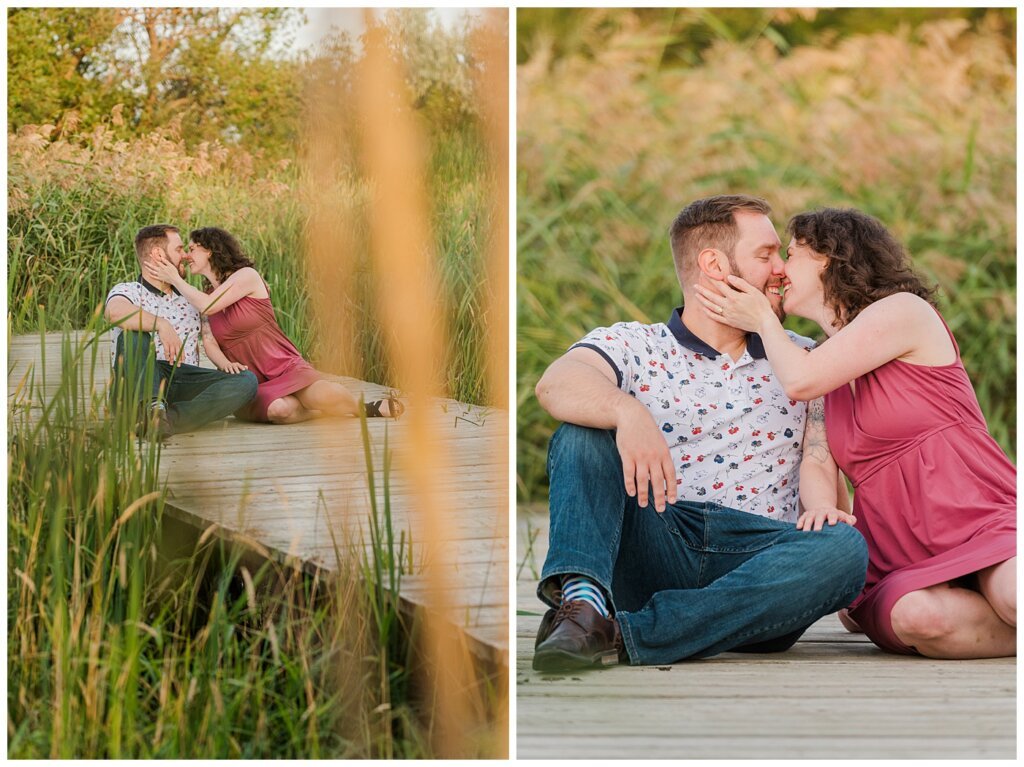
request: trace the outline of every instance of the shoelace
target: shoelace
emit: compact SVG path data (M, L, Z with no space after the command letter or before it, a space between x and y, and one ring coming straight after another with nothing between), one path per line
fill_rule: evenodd
M552 620L549 633L555 629L562 621L574 617L581 608L584 603L580 600L565 602L561 602Z

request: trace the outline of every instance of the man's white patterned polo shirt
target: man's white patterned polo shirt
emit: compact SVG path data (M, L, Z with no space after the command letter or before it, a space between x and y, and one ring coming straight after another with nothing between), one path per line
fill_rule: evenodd
M620 388L643 403L663 432L677 470L678 499L699 502L715 502L723 506L793 523L798 517L799 470L807 405L790 399L775 378L758 335L748 335L746 352L735 362L704 343L685 327L678 307L666 324L618 323L609 328L596 328L573 347L588 347L600 353L616 371ZM814 345L811 340L787 331L793 340L806 348Z
M106 301L109 302L114 296L122 296L136 306L149 313L167 320L171 323L182 342L183 349L182 362L198 366L200 362L198 344L200 333L200 315L197 309L183 296L173 288L171 294L165 294L149 283L140 275L137 281L115 285L109 292ZM157 359L168 361L158 332L153 334ZM111 358L113 364L116 351L117 341L122 329L116 326L111 331Z

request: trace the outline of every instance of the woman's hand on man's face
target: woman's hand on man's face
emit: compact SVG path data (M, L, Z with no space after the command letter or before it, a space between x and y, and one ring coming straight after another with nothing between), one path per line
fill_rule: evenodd
M768 297L738 276L730 275L725 280L713 282L715 290L699 285L695 285L697 296L707 316L716 321L749 332L758 332L764 322L770 318L777 318Z
M177 268L161 253L153 253L143 266L143 273L147 280L151 282L155 281L160 282L172 283L181 276Z

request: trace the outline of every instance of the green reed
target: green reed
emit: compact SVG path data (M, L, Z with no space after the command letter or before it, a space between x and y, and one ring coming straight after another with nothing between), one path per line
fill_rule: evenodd
M135 438L134 413L108 411L104 388L96 386L96 366L109 364L106 329L97 318L77 340L64 336L59 380L45 380L45 362L13 392L8 439L8 755L15 758L330 758L430 755L423 732L430 720L411 699L408 665L410 633L398 611L397 590L409 540L390 523L389 462L371 525L369 548L339 539L338 573L304 573L297 562L258 558L212 534L182 534L164 514L165 494L158 477L159 444Z
M340 322L340 316L314 317L309 297L309 280L303 258L308 207L298 190L302 185L295 167L265 170L262 175L241 175L226 167L203 173L189 169L194 159L182 144L160 145L167 158L166 166L154 171L143 160L150 149L146 136L127 149L138 156L120 166L107 149L71 138L45 144L45 151L17 149L11 153L8 187L17 200L8 213L8 287L10 322L13 333L35 332L38 307L44 306L53 328L83 328L113 285L139 274L132 241L139 227L158 222L179 225L185 238L191 228L216 225L235 233L269 286L281 327L303 353L316 360L324 328ZM432 133L428 183L432 202L431 219L439 283L444 301L447 347L444 359L438 361L448 397L480 405L490 400L485 381L484 342L490 324L483 260L490 228L487 156L475 126L469 125ZM327 371L387 384L393 383L376 308L377 291L387 289L389 277L371 269L366 205L352 199L352 217L345 221L355 250L353 272L342 276L349 287L349 305L343 308L362 361L353 369ZM371 181L355 177L353 195L368 197ZM60 155L77 152L72 170Z
M780 236L790 215L823 206L855 207L881 219L907 247L917 270L939 288L938 305L956 337L992 434L1011 458L1015 457L1016 423L1015 83L1013 62L998 34L940 22L915 37L899 32L795 48L785 57L769 44L717 42L697 67L663 66L658 49L647 44L657 30L625 25L619 34L592 47L593 55L570 55L545 67L543 50L519 69L517 236L517 484L520 501L546 499L545 451L556 423L537 406L533 388L546 366L592 328L626 320L662 322L681 301L666 231L681 207L693 199L719 193L754 193L769 200ZM816 339L820 331L807 321L791 320L786 326ZM931 72L959 71L957 79L939 82Z

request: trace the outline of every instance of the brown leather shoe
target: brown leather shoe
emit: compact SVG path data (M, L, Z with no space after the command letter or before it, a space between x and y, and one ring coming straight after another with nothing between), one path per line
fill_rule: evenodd
M618 664L622 646L617 621L602 616L588 601L574 600L562 604L557 611L551 611L544 616L538 636L532 666L537 671L560 671ZM554 613L549 622L548 616Z
M552 628L552 624L557 613L556 608L549 608L542 618L535 641L535 650L549 635Z

